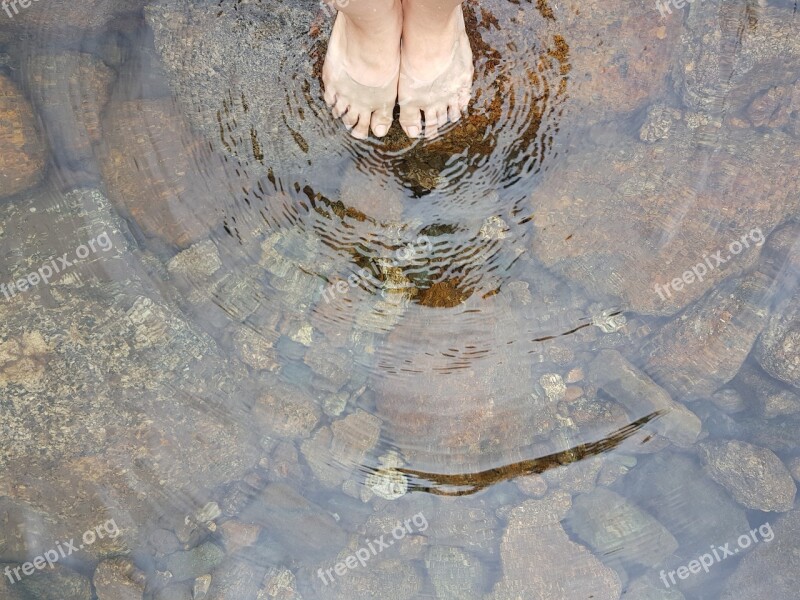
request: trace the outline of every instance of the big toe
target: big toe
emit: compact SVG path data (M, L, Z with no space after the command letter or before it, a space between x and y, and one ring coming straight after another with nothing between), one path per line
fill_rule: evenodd
M421 112L419 108L406 105L401 108L400 122L401 126L409 138L418 138L422 131Z

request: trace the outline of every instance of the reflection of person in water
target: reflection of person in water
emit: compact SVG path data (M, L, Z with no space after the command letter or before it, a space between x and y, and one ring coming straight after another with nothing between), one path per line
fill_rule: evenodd
M440 125L458 120L468 104L473 76L472 52L465 28L461 0L326 0L339 10L328 47L323 73L326 102L332 107L333 115L342 120L356 138L365 139L371 130L378 137L384 137L391 125L395 102L400 101L400 123L408 137L415 138L423 134L423 115L425 137L436 138Z

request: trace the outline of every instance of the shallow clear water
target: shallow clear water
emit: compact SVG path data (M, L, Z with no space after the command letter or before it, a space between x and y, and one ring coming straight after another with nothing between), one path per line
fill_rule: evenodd
M248 2L93 0L85 6L33 4L0 21L0 373L3 452L0 474L0 598L116 599L413 598L675 599L796 598L800 405L796 325L800 191L800 22L793 2L699 2L683 7L634 3L467 2L464 9L477 67L469 116L435 140L409 142L396 125L385 140L356 141L326 112L319 75L332 18L307 0Z

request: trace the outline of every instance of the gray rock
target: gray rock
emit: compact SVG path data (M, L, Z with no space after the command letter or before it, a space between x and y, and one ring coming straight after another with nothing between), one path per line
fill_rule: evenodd
M24 598L34 598L38 600L92 600L91 581L86 577L62 566L56 565L54 569L48 569L36 572L32 575L23 577L20 581L14 584L16 590L20 592Z
M777 379L792 385L796 389L800 389L800 293L796 293L786 304L784 309L771 317L760 339L755 352L756 357L764 370Z
M743 509L732 500L727 492L708 477L702 468L691 458L685 455L662 452L639 462L624 479L624 495L662 523L678 541L680 545L675 557L665 561L663 568L674 568L685 563L684 556L693 558L706 552L711 543L721 544L735 539L743 533L749 531L749 523ZM691 578L684 583L689 586L705 584L710 577L720 577L720 571L712 571L710 576L706 575L702 578Z
M724 388L715 392L711 397L711 401L721 410L728 414L732 414L743 411L748 407L747 402L738 391L730 388Z
M513 509L501 543L501 554L503 574L489 598L496 600L511 600L515 598L524 598L534 600L571 600L590 596L598 600L618 600L621 592L621 583L618 575L599 561L584 547L571 541L560 524L570 507L570 496L564 492L558 492L544 499L528 500Z
M769 542L759 536L759 544L745 555L728 581L724 591L720 596L721 600L747 600L763 596L765 587L768 586L770 600L794 600L797 596L797 574L800 570L800 553L797 549L797 541L800 537L800 511L794 510L770 526L775 538Z
M746 106L757 92L769 86L784 83L794 83L800 62L800 42L792 29L791 19L787 19L787 9L775 6L761 6L756 9L751 4L729 4L712 0L693 6L686 21L687 30L681 46L681 56L673 71L676 91L688 106L708 112L738 111ZM735 44L736 52L729 51Z
M224 559L226 553L218 546L210 542L206 542L189 550L176 552L164 559L164 568L172 574L172 581L186 581L212 572Z
M788 511L793 507L796 493L796 485L787 469L776 455L770 450L739 441L738 440L704 442L698 446L699 454L704 463L709 474L715 481L727 489L736 500L745 507L765 511Z
M650 515L640 509L624 497L607 489L599 487L593 491L577 497L567 518L568 526L599 555L606 556L615 561L620 560L637 563L649 567L655 567L660 564L677 549L678 543L668 530Z
M477 598L481 597L486 574L486 569L478 559L470 555L459 548L446 546L431 546L427 554L426 563L429 576L436 591L436 598L443 600L459 600L467 598Z
M759 413L764 419L770 419L780 416L795 414L800 412L800 396L793 391L780 384L762 372L756 367L744 365L735 379L735 384L741 389L747 393L748 398L755 399Z
M289 569L282 569L272 568L268 572L264 579L264 584L257 596L256 600L303 600L302 596L297 590L297 585L295 576Z
M259 564L247 557L229 558L222 562L213 572L211 585L207 596L208 600L238 600L255 598L260 588L266 572L266 567Z
M268 537L273 540L284 555L292 556L303 564L318 567L321 562L329 560L347 545L347 536L331 515L323 508L311 502L289 486L281 483L275 483L267 486L257 499L241 515L241 520L257 524L266 529Z
M172 584L157 591L154 596L154 600L193 600L192 595L192 588L188 583L183 582L181 583Z
M683 405L673 401L669 394L641 371L627 361L616 350L605 350L600 352L589 367L588 375L595 384L619 402L637 418L649 413L662 411L666 413L652 423L652 427L660 434L679 446L689 446L697 439L702 426L698 417Z
M645 576L632 582L623 593L625 600L685 600L684 595L676 589L666 589L661 582L656 582Z

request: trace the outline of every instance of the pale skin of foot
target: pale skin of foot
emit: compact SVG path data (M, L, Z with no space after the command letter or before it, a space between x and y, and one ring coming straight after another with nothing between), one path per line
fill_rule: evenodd
M440 127L448 121L457 121L469 102L473 73L472 54L464 26L461 0L339 0L333 4L339 9L323 70L325 99L336 118L341 118L354 137L361 139L368 137L370 130L378 137L383 137L391 126L394 103L398 100L401 108L400 123L408 137L437 137Z

